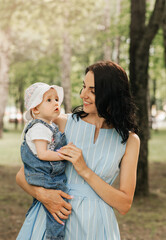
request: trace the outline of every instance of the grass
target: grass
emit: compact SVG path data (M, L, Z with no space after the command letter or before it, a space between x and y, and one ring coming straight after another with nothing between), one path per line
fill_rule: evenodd
M166 223L166 216L165 212L166 208L166 149L165 145L166 141L166 130L151 131L151 138L149 142L149 181L150 193L149 197L135 198L131 209L127 215L123 216L116 212L121 234L121 240L165 240L166 228L165 221ZM1 207L0 214L0 240L12 240L16 239L17 234L25 217L25 213L31 204L32 198L25 193L16 185L15 176L21 164L20 154L19 152L21 141L20 139L21 135L21 128L18 132L11 128L10 131L5 131L2 139L0 139L0 203Z
M166 167L166 162L151 162L149 168L149 175L150 195L147 197L135 198L131 209L126 216L122 216L116 212L119 224L122 237L122 240L138 240L165 240L166 226L165 224L166 220L165 209L166 211L166 175L165 171Z
M10 131L5 131L1 140L0 138L0 165L20 165L21 163L20 153L21 137L21 129L18 130L20 131L13 130L15 129L10 129ZM154 131L151 132L151 138L149 141L149 161L152 162L166 162L166 149L165 145L166 141L166 129L162 130Z
M152 162L166 162L166 145L165 147L166 139L166 129L162 129L164 130L151 131L151 139L149 141L149 161Z
M20 165L21 163L20 153L21 137L21 133L20 131L16 131L12 130L13 131L8 131L4 132L3 137L4 138L0 139L0 165Z

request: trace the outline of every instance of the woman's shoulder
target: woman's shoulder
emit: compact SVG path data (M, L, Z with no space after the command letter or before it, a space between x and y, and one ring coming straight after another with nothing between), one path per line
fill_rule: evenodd
M129 135L129 139L128 137L126 149L135 147L138 148L139 148L140 144L140 139L138 135L136 133L130 132Z
M138 135L136 133L130 132L129 131L129 136L128 141L134 141L138 143L140 143L140 139Z

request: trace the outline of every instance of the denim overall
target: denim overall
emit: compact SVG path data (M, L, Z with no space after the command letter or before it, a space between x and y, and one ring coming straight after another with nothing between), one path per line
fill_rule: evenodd
M40 186L49 189L54 189L61 190L67 192L66 182L65 167L65 161L44 161L39 159L31 150L26 142L26 134L33 125L37 123L41 123L50 129L53 133L53 141L52 141L49 149L55 151L65 145L66 145L66 139L65 134L60 132L57 125L53 124L54 128L50 126L50 125L43 121L38 119L33 119L28 125L25 130L24 140L21 146L21 155L24 166L25 177L28 183L32 185ZM64 226L60 224L55 220L50 212L44 207L47 216L46 221L46 240L64 240ZM30 209L34 206L37 201L35 198ZM27 215L30 212L28 211Z

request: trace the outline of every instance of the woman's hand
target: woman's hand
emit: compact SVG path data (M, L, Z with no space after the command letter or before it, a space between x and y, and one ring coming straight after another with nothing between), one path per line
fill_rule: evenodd
M45 188L32 185L28 184L25 178L24 169L24 167L22 167L19 171L16 176L16 181L19 186L30 195L37 199L39 201L43 203L43 204L53 216L58 223L63 224L63 222L59 219L67 219L69 215L70 213L71 215L71 208L72 210L71 204L66 202L63 198L70 199L74 198L73 197L59 190L45 189Z
M54 190L50 189L40 188L40 192L39 194L41 197L42 198L38 197L38 200L43 203L43 204L53 216L57 222L63 225L65 224L59 219L68 219L69 214L71 214L71 208L72 210L71 204L66 202L63 198L70 199L74 198L73 197L60 190Z
M89 168L87 166L83 157L82 150L78 148L74 145L71 143L69 143L69 144L63 147L57 151L60 157L61 157L66 160L71 162L73 165L78 174L84 178L86 174L87 173Z

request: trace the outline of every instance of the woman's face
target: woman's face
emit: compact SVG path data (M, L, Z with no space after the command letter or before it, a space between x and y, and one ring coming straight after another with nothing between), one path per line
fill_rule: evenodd
M93 72L90 71L86 74L85 79L83 83L83 88L81 92L80 96L83 100L83 111L86 113L93 113L97 114L97 109L95 103L95 89L94 76Z

